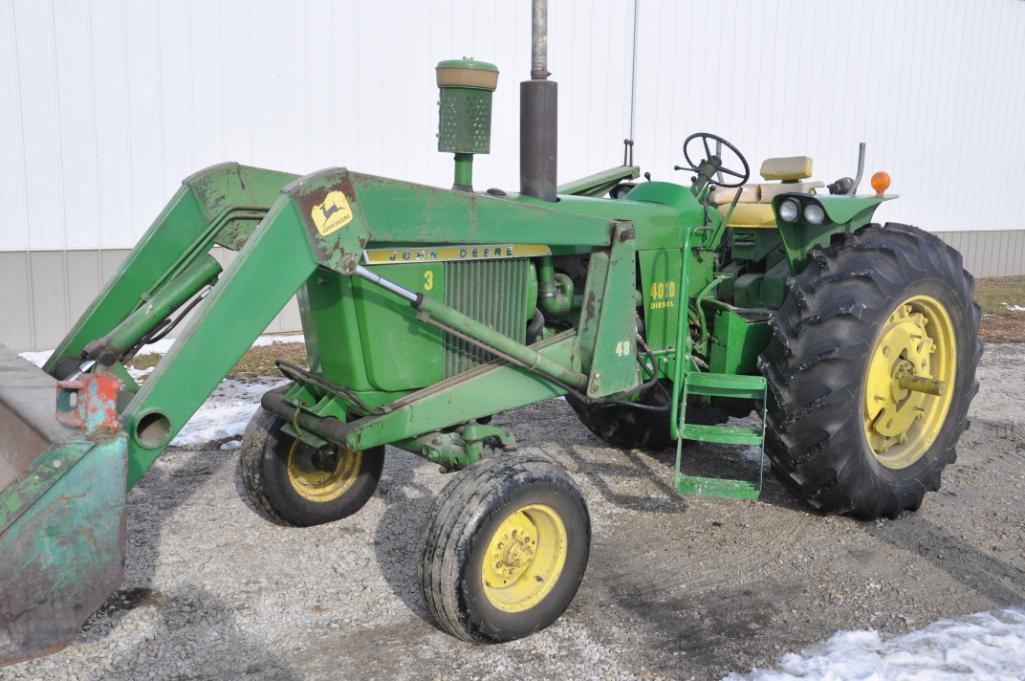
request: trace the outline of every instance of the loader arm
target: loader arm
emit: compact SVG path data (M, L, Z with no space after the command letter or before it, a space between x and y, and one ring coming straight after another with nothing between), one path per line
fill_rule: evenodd
M330 169L306 176L288 185L174 343L121 416L129 438L128 485L133 487L266 326L319 266L353 276L367 246L394 243L489 243L612 246L622 264L612 270L621 282L632 281L634 262L632 230L615 221L556 212L540 207L354 173L343 169ZM574 353L589 357L588 365L602 366L599 360L589 361L596 351L603 357L614 357L614 348L601 348L598 335L584 328L584 346L575 343ZM609 283L604 277L593 284L597 296L608 296ZM632 311L632 286L623 288L624 310ZM629 373L623 374L624 388L634 382L634 366L628 362ZM564 366L570 373L579 367Z
M287 195L281 195L201 306L122 414L123 426L129 434L128 486L133 486L142 476L225 376L317 267L294 204Z
M279 195L281 188L297 177L291 174L227 163L209 167L188 177L99 295L78 320L45 364L44 371L61 379L74 370L87 343L103 336L211 249L216 244L232 250L239 250Z

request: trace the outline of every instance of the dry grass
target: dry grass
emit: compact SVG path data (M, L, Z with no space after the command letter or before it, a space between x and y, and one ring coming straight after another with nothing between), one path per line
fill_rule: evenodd
M251 348L228 373L226 377L241 380L281 376L275 365L275 360L283 360L303 367L307 367L307 361L306 349L304 343L278 343L271 345ZM129 365L136 369L143 370L154 367L161 359L161 355L151 353L137 356Z
M245 379L281 375L275 365L275 360L283 360L302 367L306 367L308 362L304 343L278 343L271 345L253 348L248 351L228 374L229 378Z
M1010 310L1014 306L1025 307L1025 276L978 279L976 283L976 299L984 312L979 335L987 342L1025 342L1025 312Z

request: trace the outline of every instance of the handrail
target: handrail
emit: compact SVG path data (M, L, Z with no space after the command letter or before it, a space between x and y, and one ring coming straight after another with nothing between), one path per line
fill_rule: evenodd
M689 276L689 261L691 253L691 237L694 230L688 229L684 238L682 253L681 275L678 290L679 299L681 303L678 313L674 373L670 414L670 437L679 440L679 407L682 385L684 360L689 361L689 352L686 346L686 333L689 323L689 299L687 287Z

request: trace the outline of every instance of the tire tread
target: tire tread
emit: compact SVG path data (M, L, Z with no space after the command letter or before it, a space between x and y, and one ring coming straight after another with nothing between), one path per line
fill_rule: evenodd
M938 488L943 467L956 460L956 443L967 424L968 405L979 388L975 374L983 345L976 339L981 313L973 298L974 278L962 269L962 256L936 236L905 224L889 223L883 226L871 225L833 246L813 250L807 268L787 281L788 296L770 321L772 336L768 349L760 356L758 364L769 385L769 401L766 419L766 448L778 478L814 507L868 519L919 508L924 492ZM950 413L957 419L935 462L915 484L895 490L878 480L854 479L851 457L862 451L860 442L850 442L852 405L860 391L860 367L873 335L873 326L903 287L931 276L952 287L958 299L966 302L968 334L958 342L974 342L970 366L959 366L957 384L961 385L963 372L968 372L968 383L955 394Z

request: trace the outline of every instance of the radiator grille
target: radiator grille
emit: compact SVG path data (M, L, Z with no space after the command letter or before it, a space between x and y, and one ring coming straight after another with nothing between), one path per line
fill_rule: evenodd
M446 290L445 303L507 336L520 342L525 342L527 321L527 278L530 272L528 259L490 260L471 262L450 262L446 264ZM445 333L445 377L451 377L494 359L492 354L465 341Z

